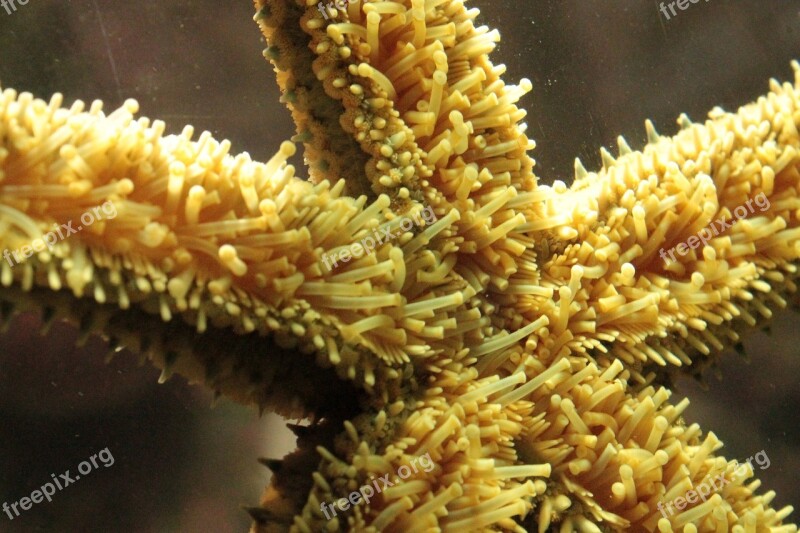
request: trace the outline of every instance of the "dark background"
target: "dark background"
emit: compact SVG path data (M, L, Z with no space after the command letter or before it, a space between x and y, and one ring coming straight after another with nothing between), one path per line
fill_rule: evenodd
M106 366L104 342L91 338L85 348L73 348L77 332L60 323L41 338L35 316L17 318L0 337L0 503L16 501L59 474L108 446L116 461L112 467L99 469L11 522L0 513L0 531L175 531L244 532L250 521L239 505L255 505L269 474L254 461L259 456L281 457L294 443L277 421L224 401L212 411L210 394L178 377L158 386L158 372L124 351ZM644 118L652 118L661 133L673 134L681 111L698 121L715 105L731 110L768 91L768 78L791 79L790 59L800 56L800 3L793 1L701 1L667 21L652 0L486 0L470 4L482 8L481 22L500 29L503 39L492 60L508 64L507 82L530 77L535 89L522 103L528 111L529 135L537 141L537 172L542 182L571 179L574 156L580 156L588 168L599 167L599 146L616 151L616 136L622 133L635 150L645 143ZM0 7L0 84L47 98L59 90L67 101L104 99L108 112L130 96L139 100L144 115L165 120L175 134L187 123L233 141L234 149L266 160L293 131L288 112L281 107L270 67L260 55L264 46L249 1L180 0L140 2L35 0L8 16ZM753 363L729 354L722 359L722 382L710 375L708 392L689 381L681 382L675 402L685 393L693 400L686 419L716 433L726 444L726 456L742 460L764 449L772 465L758 474L766 489L777 490L776 506L800 503L796 474L800 469L798 417L800 363L796 313L780 313L770 335L755 333L745 341Z

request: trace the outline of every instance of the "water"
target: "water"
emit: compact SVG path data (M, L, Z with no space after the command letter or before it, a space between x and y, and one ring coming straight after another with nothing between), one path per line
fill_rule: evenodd
M1 531L246 531L250 521L239 505L255 505L269 476L254 460L262 455L281 457L293 444L274 422L259 421L255 412L226 403L209 411L210 394L178 378L157 386L158 372L124 352L110 365L103 365L104 345L95 338L83 349L72 349L75 331L60 325L40 339L35 318L25 317L0 338L0 502L17 500L51 479L50 474L72 469L106 446L115 457L114 465L101 468L10 522L0 513ZM540 180L571 179L573 158L580 155L588 169L599 167L598 147L616 148L616 135L623 134L635 150L645 142L643 119L652 118L661 133L673 134L680 111L699 121L715 104L731 110L766 92L768 78L790 79L789 60L800 56L800 11L797 2L745 0L736 3L719 0L694 4L667 20L654 1L605 2L598 0L507 1L479 1L483 23L499 28L504 38L492 60L508 64L507 82L529 77L535 91L524 100ZM131 96L138 100L145 116L164 119L176 134L186 123L232 141L234 148L264 161L294 132L288 113L280 104L271 68L260 55L264 45L247 1L184 0L125 2L36 0L8 13L0 6L0 84L48 98L55 90L65 93L65 101L103 99L109 111ZM771 337L758 333L747 340L753 362L749 367L734 355L723 358L723 382L713 381L707 393L684 381L678 389L693 400L686 417L713 431L726 443L726 456L742 460L763 449L770 455L771 467L759 474L766 488L778 491L775 507L800 503L796 474L800 467L800 437L796 406L800 401L797 314L779 314Z

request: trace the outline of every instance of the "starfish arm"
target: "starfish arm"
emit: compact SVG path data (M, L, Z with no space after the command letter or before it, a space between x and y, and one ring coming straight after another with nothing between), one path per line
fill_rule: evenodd
M150 352L167 377L175 370L238 400L276 409L287 414L303 415L325 405L305 376L312 360L309 351L321 354L313 372L321 382L337 383L336 374L359 385L399 381L381 373L390 369L372 354L379 353L361 333L385 325L386 319L357 308L372 299L376 308L396 306L401 296L391 286L397 260L393 242L343 275L325 269L323 258L336 258L340 248L386 224L396 231L397 221L384 218L385 197L364 208L365 200L340 196L344 183L313 185L294 176L285 159L295 151L289 142L266 164L254 162L245 154L229 156L230 142L217 142L206 132L193 142L191 126L176 136L164 136L164 122L133 118L137 105L132 100L106 117L98 101L87 112L80 101L65 109L58 94L48 103L6 88L0 95L0 249L4 250L0 279L8 302L20 308L35 305L42 290L69 293L73 299L93 298L97 313L83 305L85 316L71 314L86 330L101 327L107 335L130 342L134 337L121 326L153 314L165 323L183 322L190 328L152 325L152 338L137 343L142 352ZM40 297L50 315L68 315L70 306L62 297ZM228 351L224 342L209 341L216 351L193 338L209 330L230 332ZM277 343L266 358L256 340L269 332ZM351 274L366 263L376 268L369 276ZM335 387L326 386L332 398Z
M461 1L348 2L346 9L328 10L309 0L287 0L279 2L256 1L258 22L270 46L266 54L279 72L278 79L303 136L311 169L320 158L325 160L324 169L342 168L357 160L362 166L345 175L326 172L325 177L342 177L361 191L366 187L390 196L397 212L403 212L410 203L430 206L440 215L456 209L461 215L455 226L459 272L479 294L490 285L503 288L528 242L514 229L525 221L518 208L526 200L515 197L536 188L532 159L526 154L535 144L525 136L524 111L515 105L532 88L528 79L517 86L506 86L500 77L506 67L493 65L487 57L499 39L498 31L475 25L478 9L467 9ZM345 148L342 134L352 141Z
M341 196L343 182L331 187L327 180L315 185L293 177L293 168L284 163L294 150L288 142L268 164L254 162L246 155L229 156L229 142L218 143L206 132L193 142L190 126L180 136L163 136L164 123L133 118L134 100L105 117L98 101L86 112L82 101L63 109L60 94L47 103L7 88L0 99L2 146L0 165L0 208L6 229L0 244L9 253L0 268L2 286L19 288L10 298L40 290L66 291L76 298L92 298L115 316L93 317L108 330L132 307L158 316L166 323L184 322L201 334L212 328L217 339L226 331L250 339L231 354L203 353L201 342L189 347L171 331L155 339L163 349L151 349L166 378L174 369L244 402L272 407L285 414L309 414L308 400L320 407L327 405L303 374L304 365L314 361L320 376L337 377L385 402L393 401L405 387L414 387L413 361L463 347L466 338L480 343L479 331L488 325L476 308L484 301L467 281L452 272L455 261L439 259L454 255L452 224L460 219L455 209L438 217L414 204L398 217L385 194L367 206L367 199ZM264 345L252 355L252 339L268 334L279 344L272 357L263 357ZM50 238L49 228L74 222L74 231ZM105 333L120 338L123 327ZM102 219L83 222L87 212Z
M692 123L683 115L679 121L683 129L673 138L659 136L648 122L649 144L640 152L632 152L621 139L619 158L615 160L603 150L604 167L598 172L586 173L578 161L578 177L570 189L563 184L540 188L545 216L527 214L527 226L537 244L534 250L539 267L534 276L522 271L512 277L510 295L504 302L530 317L550 316L552 345L540 355L549 360L565 353L583 352L596 357L603 367L616 357L630 367L638 381L647 382L649 372L684 366L703 367L710 354L739 343L743 329L761 325L771 317L772 309L786 307L789 295L795 291L800 232L797 216L800 157L800 137L796 120L800 99L800 72L795 84L772 82L769 94L731 114L716 108L705 123ZM537 292L528 299L513 298L535 284Z
M346 432L335 440L333 449L317 446L321 459L306 503L296 517L284 511L293 491L286 486L298 472L314 467L312 441L300 441L300 451L286 459L275 472L273 489L266 495L258 531L269 531L272 526L292 527L292 531L419 531L437 527L442 530L547 531L552 525L597 532L598 527L654 531L681 531L690 521L701 531L730 530L735 527L754 527L778 531L796 531L794 526L781 523L793 508L774 510L768 507L774 493L756 494L760 482L752 479L753 467L715 455L722 444L712 432L704 436L696 423L688 427L681 418L689 403L669 404L670 392L663 387L629 385L630 374L618 360L605 369L580 357L562 359L548 367L535 357L512 358L492 375L480 376L475 368L452 367L428 379L427 389L383 409L368 410L345 424ZM693 505L674 507L662 514L659 509L700 486L708 487L712 479L715 487L700 497L690 496ZM349 514L345 512L355 495L367 496ZM339 516L330 517L336 504Z

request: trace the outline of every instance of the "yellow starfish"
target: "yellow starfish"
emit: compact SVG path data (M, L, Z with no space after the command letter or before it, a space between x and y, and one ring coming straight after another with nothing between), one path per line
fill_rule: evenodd
M782 521L792 509L771 510L772 493L756 495L751 468L714 455L721 442L680 418L688 403L669 404L670 391L654 384L671 368L699 364L739 339L740 325L755 326L793 290L799 247L800 67L794 85L773 83L769 94L732 115L715 109L703 125L680 118L682 130L675 138L660 137L648 124L649 144L635 153L621 140L618 160L603 151L603 170L589 173L578 163L573 185L538 186L517 100L531 88L528 80L509 88L487 57L500 35L472 23L477 15L459 0L349 1L327 7L310 1L256 2L259 24L298 128L313 184L296 178L286 161L296 148L289 142L266 164L228 155L231 143L215 141L209 134L164 136L164 123L133 118L137 105L132 100L106 117L100 105L63 107L59 94L48 103L7 89L0 97L0 249L6 252L0 271L3 298L52 316L81 317L82 324L148 354L165 373L179 372L239 401L318 420L311 428L299 428L299 449L281 462L266 461L276 474L261 507L252 509L258 531L366 531L545 530L797 531ZM723 479L713 495L659 511L708 479Z

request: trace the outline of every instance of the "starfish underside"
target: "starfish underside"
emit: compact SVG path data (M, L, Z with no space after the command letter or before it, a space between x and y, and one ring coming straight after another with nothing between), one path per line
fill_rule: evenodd
M309 0L256 1L256 19L270 44L266 50L299 130L311 181L299 180L286 162L296 147L287 141L267 164L229 154L230 144L186 128L180 136L164 136L164 123L135 117L134 100L106 116L100 104L63 106L60 94L45 102L7 88L0 96L0 249L25 250L54 227L113 203L114 213L20 262L0 265L0 309L5 315L34 308L50 319L63 317L150 356L166 378L175 371L241 402L315 420L310 427L297 427L299 449L281 461L265 461L275 474L260 507L251 508L255 531L598 531L624 529L652 531L797 531L782 522L792 509L772 510L773 491L760 495L751 469L717 455L720 439L681 418L689 402L669 403L672 371L698 371L727 347L740 345L739 331L761 325L795 293L800 241L800 71L795 63L795 84L772 82L769 94L731 114L715 108L703 124L681 116L676 137L662 137L647 123L649 143L635 152L620 138L618 158L602 151L603 169L590 173L577 161L573 184L537 185L518 99L531 89L530 81L507 87L487 56L499 40L497 31L473 24L479 12L457 0L351 1L341 10L322 11ZM428 454L433 466L328 519L322 508ZM665 517L656 506L684 495L708 476L730 480L716 494ZM329 266L350 244L388 234L371 252ZM662 254L723 220L724 228L684 254Z

